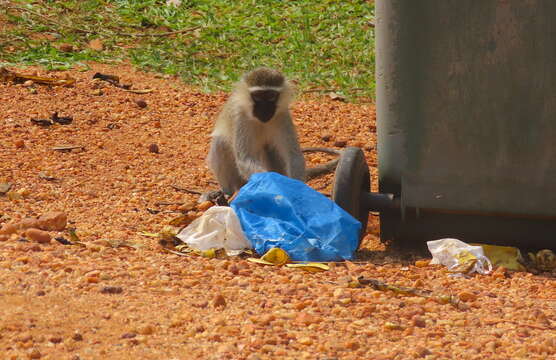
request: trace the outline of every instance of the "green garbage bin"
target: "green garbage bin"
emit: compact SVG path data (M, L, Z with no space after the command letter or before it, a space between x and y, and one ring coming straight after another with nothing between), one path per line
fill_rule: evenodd
M420 242L451 236L468 242L477 241L521 246L556 248L556 82L556 0L376 0L376 56L379 192L396 194L400 204L400 211L381 211L381 239L399 242Z

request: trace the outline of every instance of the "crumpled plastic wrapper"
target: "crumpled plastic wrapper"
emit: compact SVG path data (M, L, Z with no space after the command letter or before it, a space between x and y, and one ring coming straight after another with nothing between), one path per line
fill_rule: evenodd
M237 216L232 208L223 206L213 206L205 212L202 216L195 220L185 228L180 231L176 236L192 248L203 251L214 249L224 249L228 255L232 256L240 254L243 250L253 248L244 234Z
M491 262L484 254L482 246L473 246L459 240L451 238L439 239L441 240L428 241L427 246L433 257L431 264L441 264L447 267L450 272L466 274L470 274L474 272L481 274L489 274L492 270L492 266Z

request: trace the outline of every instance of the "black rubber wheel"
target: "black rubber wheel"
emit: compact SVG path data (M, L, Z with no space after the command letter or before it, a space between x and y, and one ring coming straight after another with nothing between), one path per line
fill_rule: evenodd
M335 171L333 192L332 193L332 200L362 223L361 234L361 238L365 232L368 221L368 210L365 206L363 200L363 193L370 192L371 183L369 169L363 152L360 148L354 147L347 147L342 153Z

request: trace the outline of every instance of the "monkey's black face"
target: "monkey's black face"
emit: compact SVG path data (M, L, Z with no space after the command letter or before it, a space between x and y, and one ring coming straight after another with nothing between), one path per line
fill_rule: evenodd
M269 89L264 89L262 90L256 90L251 92L251 97L254 103L253 111L253 115L259 120L264 123L268 122L274 115L276 111L277 105L278 100L280 95L278 91Z

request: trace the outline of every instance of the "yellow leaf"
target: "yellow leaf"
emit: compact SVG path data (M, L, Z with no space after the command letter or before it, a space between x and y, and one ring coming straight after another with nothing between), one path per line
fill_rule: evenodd
M331 268L326 264L322 263L310 262L312 263L302 263L286 264L287 267L292 268L297 268L310 272L318 272L327 271Z
M261 259L262 258L247 258L246 260L251 262L266 265L274 266L276 265L272 263Z
M125 91L138 94L145 94L150 93L154 91L154 89L122 89Z
M399 324L391 322L385 322L384 325L385 328L389 330L403 330L403 327Z
M281 266L285 264L289 261L289 256L286 251L280 248L273 248L269 250L260 258L263 260L273 264L277 266Z
M152 237L156 238L162 236L158 233L153 233L144 231L142 232L138 232L138 234L144 236L148 237Z

